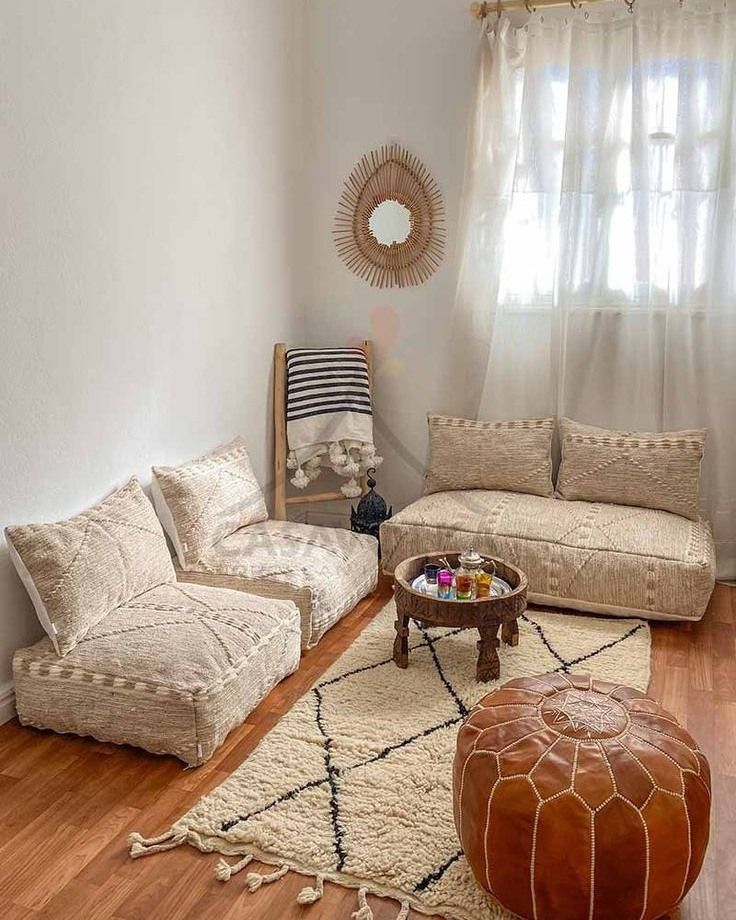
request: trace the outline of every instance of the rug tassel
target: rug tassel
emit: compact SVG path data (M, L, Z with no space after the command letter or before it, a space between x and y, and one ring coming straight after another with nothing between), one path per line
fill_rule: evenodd
M410 905L408 901L402 901L400 910L397 916L396 920L406 920L409 916Z
M367 901L367 888L360 888L358 892L358 910L351 914L351 920L374 920L374 915Z
M185 842L186 838L186 832L182 832L176 833L170 830L156 837L149 838L145 838L135 831L129 835L128 842L130 847L129 854L131 858L136 858L170 850L179 846Z
M246 856L239 861L233 864L229 864L224 858L220 858L215 868L215 877L219 880L224 882L228 880L243 869L253 860L253 856Z
M297 903L301 905L306 905L314 903L320 899L323 895L324 889L324 875L318 874L315 879L315 883L314 887L306 886L297 894Z
M288 865L282 865L280 869L266 875L253 872L248 874L246 878L246 883L250 891L254 892L260 888L264 884L268 884L277 881L282 878L288 873L289 869Z

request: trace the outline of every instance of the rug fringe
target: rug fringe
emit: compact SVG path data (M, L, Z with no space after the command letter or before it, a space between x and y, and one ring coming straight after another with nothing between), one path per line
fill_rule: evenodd
M301 889L297 896L297 903L301 905L306 905L314 903L323 896L324 888L324 875L318 874L315 879L315 883L314 887L307 886Z
M183 831L176 833L170 830L155 837L145 838L135 831L128 836L129 854L133 859L173 849L181 845L186 841L187 833Z
M410 906L409 902L404 900L401 903L399 914L397 916L396 920L407 920L408 916L409 916Z
M239 861L233 864L229 864L224 858L220 858L215 868L215 877L219 880L224 882L228 880L247 866L254 858L249 855L243 858Z
M283 865L277 870L269 874L264 874L253 872L247 874L246 883L250 891L254 892L260 888L262 884L268 884L277 881L285 876L289 871L288 865Z
M353 912L351 915L351 920L374 920L374 915L367 901L367 888L361 887L358 892L358 910Z

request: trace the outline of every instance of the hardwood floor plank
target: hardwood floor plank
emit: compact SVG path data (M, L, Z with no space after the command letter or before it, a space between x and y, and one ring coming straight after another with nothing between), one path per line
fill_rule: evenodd
M58 747L59 736L55 736L50 732L44 732L26 727L25 744L21 735L14 739L12 747L0 753L0 773L21 779L33 773L47 763L53 760L55 751ZM76 743L66 750L66 756L71 759L75 756Z
M31 920L40 916L35 912L30 910L20 905L5 901L2 906L3 913L2 914L3 920Z
M711 620L716 623L732 624L736 623L736 587L730 586L723 584L717 584L709 606L708 614Z
M46 849L43 860L32 862L18 872L10 889L11 895L16 902L24 906L39 910L46 906L48 902L65 888L66 884L76 879L79 872L103 846L113 840L119 840L122 831L130 821L132 816L130 809L119 809L101 819L93 828L80 828L73 825L62 825L59 829L59 846L55 842ZM32 884L28 884L27 871L31 872Z
M736 779L736 702L715 701L714 705L715 719L718 729L718 735L719 739L714 752L716 772L723 776L730 777Z
M13 798L17 791L18 786L21 781L16 778L0 773L0 803L4 801L10 802ZM0 811L0 822L3 818L3 814ZM16 792L11 792L11 790L15 790Z
M717 774L714 780L716 794L715 798L716 806L714 812L714 857L716 865L717 912L714 916L721 920L736 920L736 779L732 776L725 776Z
M41 920L84 920L89 917L98 920L108 920L125 898L132 894L136 886L135 880L119 878L113 875L106 879L104 885L100 886L84 881L77 877L66 884L64 888L51 899L42 910L34 915Z
M692 689L699 691L713 691L713 679L714 639L713 624L709 622L701 622L693 626L688 647L688 656L687 669L689 677L689 684Z
M79 783L85 783L90 777L90 771L86 759L75 754L69 757L61 756L39 765L39 771L17 780L11 795L5 796L0 795L0 821L6 828L22 828L59 800L64 794L79 788Z
M326 883L324 897L307 910L296 903L296 895L309 880L293 873L252 893L245 888L245 872L224 885L213 876L217 857L186 846L158 855L131 861L127 853L127 836L132 829L147 835L157 835L238 767L275 723L357 636L390 597L390 584L384 579L380 589L327 634L316 648L305 653L298 672L279 685L202 769L186 770L174 758L153 756L139 750L22 727L15 721L0 727L0 917L11 920L243 920L345 920L357 907L357 892ZM711 844L701 877L680 911L680 920L736 920L736 588L718 585L705 619L698 625L652 623L652 677L649 692L678 717L698 741L713 766L714 802ZM369 897L375 920L394 920L399 909L392 900Z

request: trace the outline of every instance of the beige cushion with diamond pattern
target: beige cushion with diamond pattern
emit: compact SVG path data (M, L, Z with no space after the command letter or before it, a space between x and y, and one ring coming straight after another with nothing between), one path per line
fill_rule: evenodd
M425 478L425 494L451 490L482 489L501 489L546 496L553 495L551 447L555 424L554 418L490 422L430 415L428 419L429 427L430 461Z
M255 597L243 593L175 583L156 587L115 610L90 630L64 659L58 659L48 639L15 653L13 664L18 715L23 724L134 745L155 753L172 754L193 766L208 759L234 726L238 725L278 681L298 668L300 652L300 617L293 603Z
M401 560L429 551L462 550L472 544L479 552L497 556L517 565L529 576L529 597L532 601L616 615L671 619L698 619L703 615L715 583L715 552L710 528L704 520L694 521L663 511L608 504L557 500L502 491L441 492L417 500L380 527L384 570L390 574Z
M661 433L615 431L581 424L563 417L559 422L562 455L557 484L557 492L563 499L613 503L668 511L696 521L698 517L698 496L700 469L704 448L706 430L691 430Z
M59 655L66 655L89 630L119 605L161 583L175 580L174 571L164 535L153 508L136 479L131 479L127 484L100 503L71 519L56 523L12 526L5 529L11 557L30 595L40 621Z
M268 521L239 529L209 549L196 564L177 570L179 580L249 591L260 595L291 599L298 605L302 616L302 643L305 648L314 646L327 630L376 587L378 573L377 541L371 536L355 534L345 529L314 526L284 521Z
M245 444L240 437L206 455L178 467L153 467L153 495L156 509L176 551L181 566L197 562L206 550L242 526L265 520L267 511L262 491L253 472Z

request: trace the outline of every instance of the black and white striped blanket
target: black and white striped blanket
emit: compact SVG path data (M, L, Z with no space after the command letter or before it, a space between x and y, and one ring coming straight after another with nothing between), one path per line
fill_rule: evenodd
M360 348L337 348L319 349L300 348L287 351L286 357L287 373L287 421L297 421L322 415L343 412L371 415L370 385L368 367L365 352Z
M286 352L286 413L290 468L296 471L292 483L301 489L318 476L324 454L328 457L330 467L349 481L341 489L348 498L361 493L357 477L367 469L381 462L375 455L373 440L372 411L369 371L365 351L357 348L296 348Z

